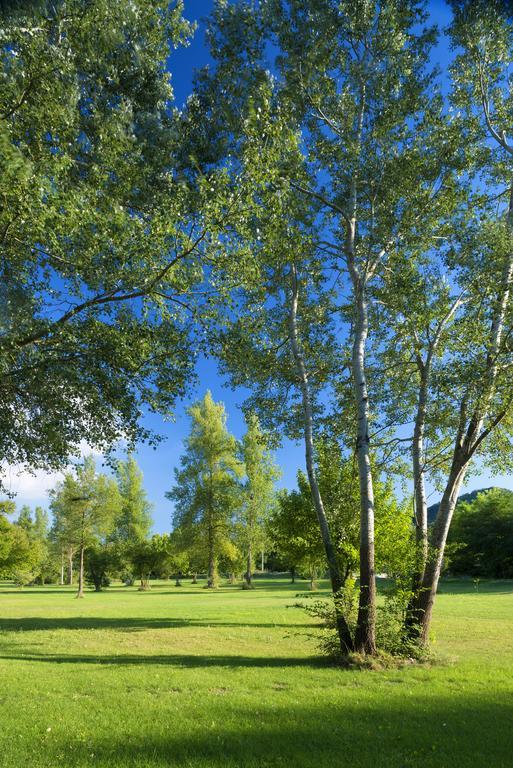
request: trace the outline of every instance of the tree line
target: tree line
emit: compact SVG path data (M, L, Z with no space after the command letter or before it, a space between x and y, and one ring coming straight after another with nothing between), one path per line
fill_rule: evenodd
M194 88L183 109L172 105L173 50L193 34L180 3L64 0L4 10L1 56L4 86L0 98L0 243L2 251L0 438L2 461L33 467L60 467L84 437L106 451L121 437L156 440L139 421L143 407L166 414L189 386L197 353L215 354L233 383L253 390L247 404L268 431L305 441L306 477L336 598L346 585L316 461L317 445L328 434L333 455L356 463L359 487L357 616L349 618L344 600L334 600L341 652L377 653L376 544L379 476L406 470L413 493L416 544L409 590L401 590L404 618L398 634L408 642L425 646L458 492L476 461L506 468L511 463L511 284L513 279L511 97L508 68L513 50L513 21L506 0L451 0L452 19L444 34L452 47L451 63L442 74L434 64L438 34L421 0L310 0L216 3L206 30L213 65L196 73ZM200 483L185 461L179 486L190 513L182 528L193 536L196 503L203 493L229 502L238 463L218 456L219 486ZM443 492L433 531L427 525L426 481L435 481ZM204 520L211 542L224 540L222 519ZM210 543L210 576L215 580L216 559Z

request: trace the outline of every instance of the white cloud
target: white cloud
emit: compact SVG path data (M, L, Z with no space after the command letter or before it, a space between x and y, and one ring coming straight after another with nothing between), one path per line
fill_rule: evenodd
M63 472L38 469L30 471L25 467L18 465L10 465L2 464L0 468L3 483L7 492L15 495L14 500L19 504L35 502L42 503L48 502L48 493L63 477ZM69 468L81 457L92 455L96 461L102 460L103 456L102 452L91 446L84 440L80 444L76 453L70 459Z
M32 506L36 504L47 506L49 502L48 492L63 478L63 471L47 471L43 469L36 469L31 471L26 467L19 465L10 465L0 462L0 474L4 487L9 494L13 494L13 499L18 507L26 503ZM74 454L69 456L69 469L85 456L92 455L97 465L98 471L104 472L109 470L102 464L104 455L99 449L82 440ZM118 443L118 450L124 452L128 442L123 436ZM1 498L6 494L0 494Z
M16 495L15 500L22 502L39 501L47 499L49 490L54 487L57 482L62 479L62 473L58 472L50 472L43 470L35 470L31 472L19 467L13 466L3 467L2 475L5 487L8 492Z

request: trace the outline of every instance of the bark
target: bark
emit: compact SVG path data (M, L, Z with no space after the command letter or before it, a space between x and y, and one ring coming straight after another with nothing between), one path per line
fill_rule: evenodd
M64 554L62 550L61 551L61 560L60 579L60 585L64 585Z
M192 584L197 584L197 574L195 573L193 573L192 578Z
M294 584L295 582L296 570L294 567L290 569L291 579L291 583Z
M217 574L217 560L216 551L215 530L215 526L213 518L213 505L212 474L210 472L210 483L208 519L208 565L207 588L216 588L218 579Z
M217 562L215 554L215 548L213 539L213 535L211 531L209 531L209 550L208 569L207 588L215 588L217 585Z
M251 539L248 544L247 563L247 570L245 574L245 581L247 586L251 588L252 586L253 563L253 559L252 550Z
M84 547L83 543L80 547L80 558L79 571L78 590L76 596L78 599L83 597L84 573Z
M423 578L428 555L428 534L427 501L424 470L425 459L424 450L424 436L427 408L429 369L428 365L422 365L420 372L420 383L412 446L412 458L414 489L415 519L415 525L417 552L417 566L414 578L414 592L418 590Z
M72 585L73 583L73 550L70 548L68 552L68 585Z
M433 531L429 557L426 563L424 575L418 592L413 604L413 610L411 616L411 634L418 637L423 645L428 644L433 609L439 581L442 570L446 542L453 514L470 459L460 459L455 455L448 481L441 501L439 510Z
M367 285L386 252L386 247L360 267L356 263L358 165L366 106L366 85L361 81L360 101L355 121L355 156L348 204L348 214L344 214L346 233L344 251L352 284L355 309L352 367L353 389L357 417L356 440L356 451L359 477L360 499L360 560L358 617L355 638L355 648L358 652L372 655L376 653L375 623L376 619L376 591L374 553L374 495L369 440L369 406L365 364L368 321Z
M291 348L302 396L304 438L307 473L314 506L318 520L329 569L332 590L335 596L343 586L338 563L316 475L314 460L313 414L308 375L298 340L297 318L298 298L299 294L296 267L291 265L291 301L289 317L289 331ZM353 650L353 642L348 624L336 604L337 629L341 647L344 654Z
M368 312L365 288L360 280L355 287L356 313L352 359L353 389L357 415L357 425L356 448L359 478L360 498L360 566L358 615L355 645L359 652L372 655L376 653L375 623L376 619L376 590L374 556L374 498L369 439L369 410L368 393L365 366L365 354L368 331Z
M507 412L507 406L492 418L488 426L484 429L485 420L490 418L490 411L499 371L499 358L505 327L506 314L510 303L511 286L513 279L513 252L505 262L501 279L501 286L492 320L485 369L482 377L484 382L481 399L477 403L468 421L466 417L466 397L462 400L460 411L460 421L449 475L433 530L430 551L420 589L414 604L414 618L417 626L413 628L423 645L428 643L433 608L442 567L446 542L456 502L470 462L476 452L495 426L503 419ZM513 228L513 188L512 186L507 221L509 229Z

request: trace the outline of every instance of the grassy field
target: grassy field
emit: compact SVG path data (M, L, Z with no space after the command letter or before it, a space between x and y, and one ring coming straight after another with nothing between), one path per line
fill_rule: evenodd
M477 594L470 582L446 582L438 599L434 630L439 663L383 672L334 669L320 662L308 634L310 621L293 603L303 584L261 580L253 593L227 586L214 594L185 582L181 589L165 583L143 594L134 588L114 587L101 594L89 593L79 602L67 587L43 587L20 590L0 586L0 768L53 768L59 766L221 768L307 768L512 768L513 756L513 582L482 583Z

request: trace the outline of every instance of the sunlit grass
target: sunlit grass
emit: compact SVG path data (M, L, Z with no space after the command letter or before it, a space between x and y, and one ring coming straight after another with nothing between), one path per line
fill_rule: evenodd
M229 586L213 593L185 582L181 589L164 583L143 594L134 588L114 587L101 594L90 592L79 602L68 588L0 589L0 764L2 768L70 766L149 767L164 766L265 768L269 766L379 768L438 768L511 767L513 758L513 582L481 583L477 592L471 582L446 582L438 599L434 629L439 663L380 672L333 669L318 660L309 633L310 619L292 603L307 584L289 585L286 580L257 581L257 589L250 592Z

